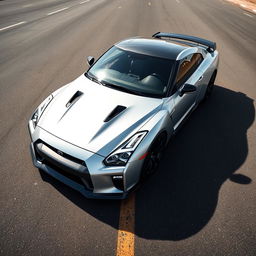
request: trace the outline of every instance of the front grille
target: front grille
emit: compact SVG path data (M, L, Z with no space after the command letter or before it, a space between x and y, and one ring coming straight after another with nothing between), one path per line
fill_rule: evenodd
M86 166L85 162L82 160L74 157L70 155L65 153L66 152L62 152L63 154L62 156L67 159L79 164ZM42 143L51 149L55 152L58 153L59 150L48 144L42 141L38 141L37 144L41 142Z
M68 160L80 165L83 165L85 170L87 170L82 173L79 173L76 171L66 166L65 167L58 162L50 156L46 155L42 152L41 152L39 147L37 147L37 145L42 143L47 147L58 154L58 150L55 148L40 140L38 140L35 144L34 146L37 159L57 172L71 180L81 185L85 186L88 190L92 191L93 190L93 186L89 172L87 169L86 163L82 160L74 157L63 152L61 153L64 153L60 156L64 159L68 159Z
M43 163L54 170L55 171L64 176L77 183L81 185L85 185L84 184L79 176L74 175L65 171L52 163L46 160L44 160Z

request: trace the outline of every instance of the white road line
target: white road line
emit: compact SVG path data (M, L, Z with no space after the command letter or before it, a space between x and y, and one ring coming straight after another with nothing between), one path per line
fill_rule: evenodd
M83 4L89 2L91 0L87 0L80 2L80 4Z
M253 18L253 16L249 14L244 12L243 14L250 17L251 18Z
M178 0L175 1L179 4L181 2Z
M47 16L55 14L65 10L69 9L69 7L66 7L61 9L48 13Z
M0 32L1 31L14 27L18 26L22 24L25 24L26 22L27 21L24 21L11 25L8 26L3 28L0 28Z
M148 2L148 6L151 6L151 2Z

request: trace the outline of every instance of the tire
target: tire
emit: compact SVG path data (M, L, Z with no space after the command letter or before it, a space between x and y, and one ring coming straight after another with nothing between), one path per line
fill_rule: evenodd
M161 158L163 154L163 153L166 143L167 136L164 132L157 136L157 137L151 145L146 158L143 165L140 178L140 181L144 181L154 173L155 173L159 166Z
M213 71L215 72L213 73L207 86L203 101L207 100L211 95L213 90L216 77L217 73L217 71Z

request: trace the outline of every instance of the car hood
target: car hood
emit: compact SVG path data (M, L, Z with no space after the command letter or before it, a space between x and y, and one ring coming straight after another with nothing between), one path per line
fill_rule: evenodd
M123 140L128 138L140 129L156 113L161 109L162 99L144 97L123 92L103 86L91 81L83 75L58 92L43 114L39 121L38 126L52 134L68 142L85 149L103 156L106 156L120 144Z

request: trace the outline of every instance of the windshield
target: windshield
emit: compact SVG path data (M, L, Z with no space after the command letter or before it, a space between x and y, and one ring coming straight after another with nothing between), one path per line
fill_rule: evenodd
M171 60L140 54L133 52L126 51L115 46L114 46L101 57L89 70L87 74L89 77L97 80L104 85L128 92L140 95L158 97L164 96L167 90L168 81L173 67L173 61Z

